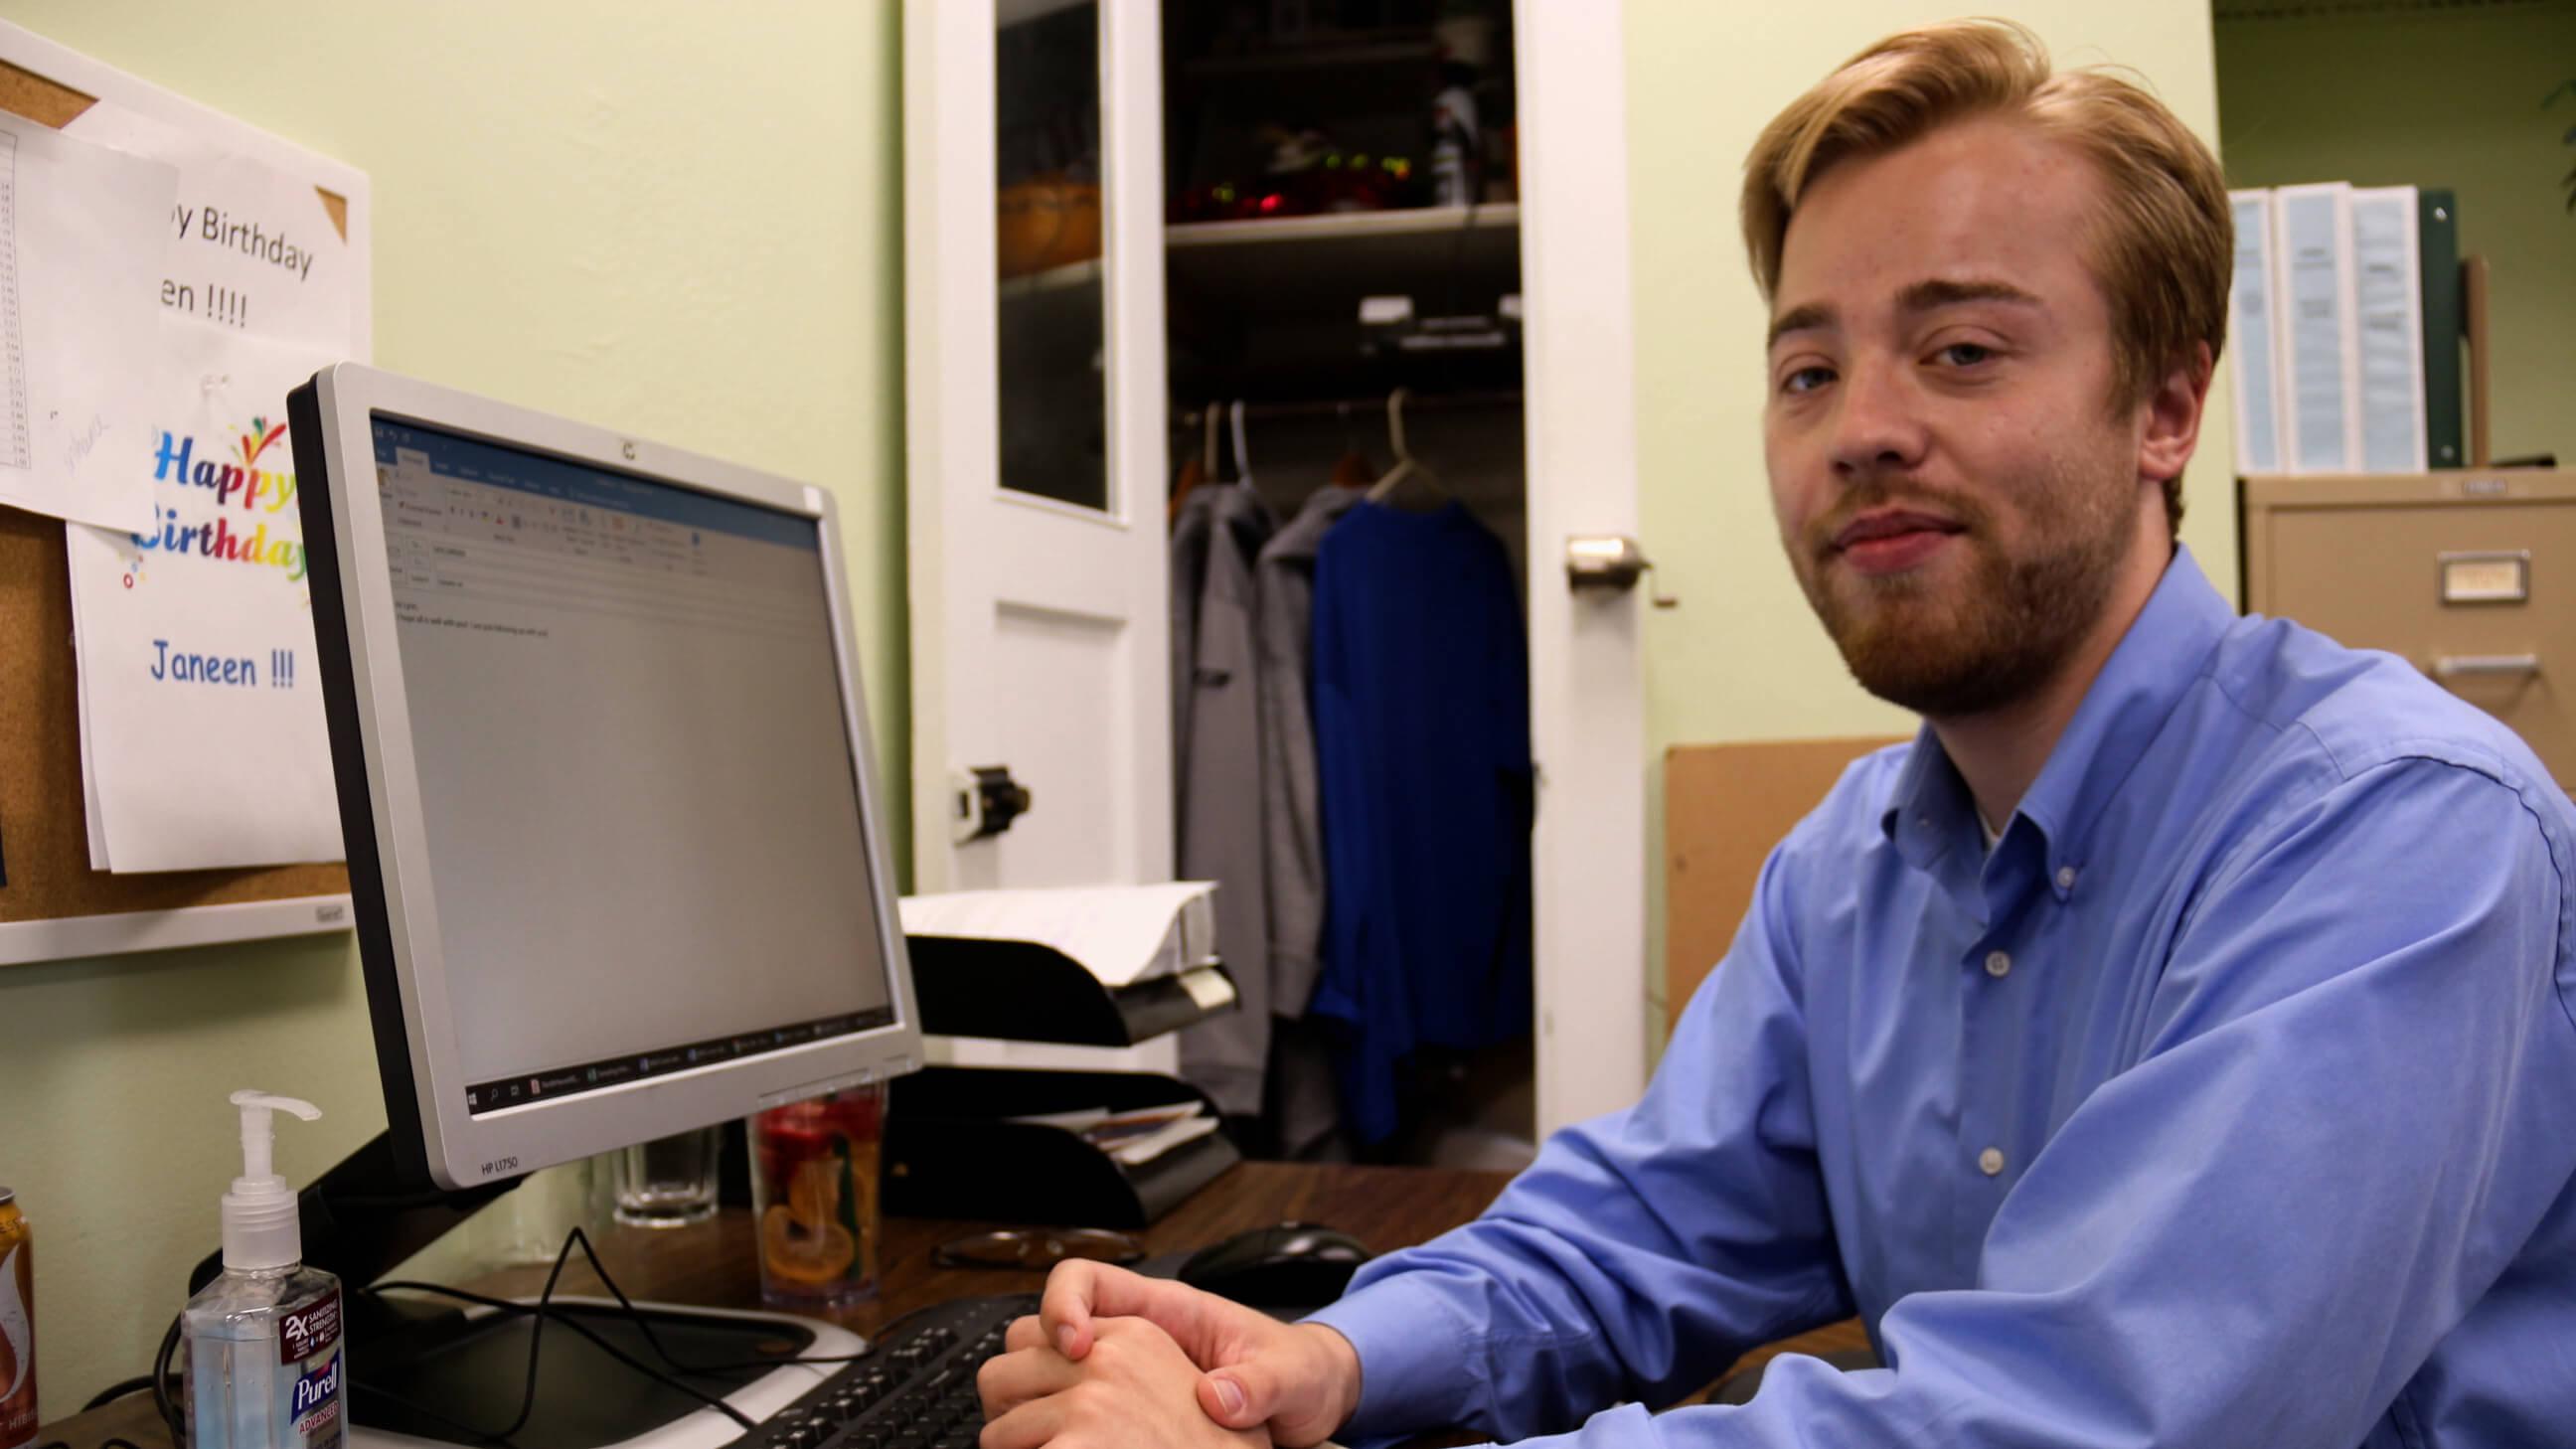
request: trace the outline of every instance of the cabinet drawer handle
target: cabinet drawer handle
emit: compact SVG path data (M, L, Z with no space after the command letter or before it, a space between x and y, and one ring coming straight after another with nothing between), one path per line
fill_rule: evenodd
M2540 663L2536 653L2504 655L2438 656L2430 667L2433 676L2440 679L2473 676L2537 675L2540 671Z

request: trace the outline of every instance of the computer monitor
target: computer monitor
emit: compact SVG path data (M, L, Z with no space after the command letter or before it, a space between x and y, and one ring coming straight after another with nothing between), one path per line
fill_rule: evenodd
M321 373L290 400L323 688L394 1164L404 1178L461 1190L913 1069L920 1036L890 875L832 499L819 488L347 363Z

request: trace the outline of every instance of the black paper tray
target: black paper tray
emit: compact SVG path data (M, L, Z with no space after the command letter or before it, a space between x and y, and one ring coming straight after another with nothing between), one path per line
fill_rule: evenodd
M883 1181L885 1210L894 1215L1121 1228L1144 1228L1236 1162L1241 1155L1221 1129L1171 1149L1141 1165L1124 1165L1062 1128L1000 1119L1104 1106L1115 1113L1198 1098L1214 1116L1214 1102L1178 1079L1148 1073L1051 1071L932 1066L893 1080L885 1124Z
M1211 1009L1200 1006L1174 976L1153 977L1118 988L1107 987L1084 966L1050 947L1032 942L935 936L906 937L922 1030L937 1034L1107 1047L1125 1047L1238 1009L1235 1001Z

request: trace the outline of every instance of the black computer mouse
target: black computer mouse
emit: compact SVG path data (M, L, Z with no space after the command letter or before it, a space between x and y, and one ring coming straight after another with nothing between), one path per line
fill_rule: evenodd
M1331 1228L1309 1223L1289 1222L1241 1233L1198 1251L1183 1263L1176 1274L1181 1282L1247 1305L1265 1308L1314 1308L1339 1298L1355 1270L1372 1256L1356 1238Z

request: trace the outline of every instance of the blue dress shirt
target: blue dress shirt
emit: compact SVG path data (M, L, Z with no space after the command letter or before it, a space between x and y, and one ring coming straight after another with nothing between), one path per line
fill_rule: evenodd
M2182 552L2096 682L1990 855L1968 792L1931 733L1860 761L1771 855L1733 949L1691 1003L1639 1105L1563 1131L1475 1224L1365 1267L1348 1298L1320 1315L1358 1347L1365 1381L1351 1436L1441 1422L1589 1445L2435 1449L2576 1444L2576 982L2567 878L2576 843L2570 802L2516 737L2388 655L2351 651L2290 623L2235 616ZM1798 1355L1776 1359L1750 1405L1646 1412L1702 1385L1744 1349L1858 1312L1889 1368L1845 1374Z

